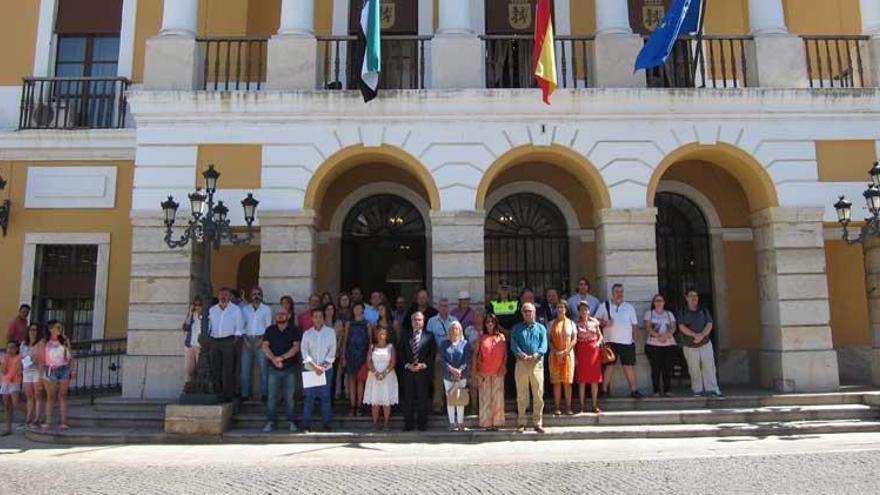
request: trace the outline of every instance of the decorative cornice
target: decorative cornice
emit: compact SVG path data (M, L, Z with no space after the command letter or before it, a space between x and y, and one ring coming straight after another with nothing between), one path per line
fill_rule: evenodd
M55 161L135 161L136 129L96 130L36 130L5 132L0 132L0 160Z

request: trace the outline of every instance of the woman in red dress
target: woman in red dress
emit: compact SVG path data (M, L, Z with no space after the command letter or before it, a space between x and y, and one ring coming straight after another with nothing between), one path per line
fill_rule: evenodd
M601 351L604 341L600 326L600 322L590 314L589 304L584 300L578 303L578 314L576 344L575 348L576 364L576 374L575 379L578 384L581 413L586 413L585 400L586 383L591 385L592 411L596 414L600 414L601 410L598 406L598 395L599 385L602 381L602 372Z

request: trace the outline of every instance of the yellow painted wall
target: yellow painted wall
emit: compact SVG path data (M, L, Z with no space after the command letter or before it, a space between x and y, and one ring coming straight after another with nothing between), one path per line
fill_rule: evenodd
M818 165L819 180L827 182L849 182L868 181L868 171L877 159L877 143L873 140L831 140L827 141L816 141L816 149Z
M584 190L581 182L569 172L559 167L544 163L523 163L511 167L501 173L499 177L495 179L489 189L488 194L500 187L511 183L523 181L537 181L546 184L561 193L568 201L577 214L580 226L569 226L569 228L592 228L594 213L592 203L589 198L589 192Z
M4 0L0 9L0 46L7 47L0 59L0 85L20 85L23 77L32 75L33 71L39 8L39 0Z
M222 246L219 251L214 251L212 260L211 279L213 287L216 290L222 287L227 287L239 289L245 294L254 287L243 287L239 279L239 269L242 259L249 254L260 251L260 246Z
M575 0L570 3L570 13L571 31L573 35L584 34L593 34L596 28L595 9L595 0Z
M576 274L576 278L570 281L572 290L576 289L577 278L585 277L593 283L594 292L599 289L598 284L596 284L597 276L597 271L596 242L584 242L580 244L580 252L572 256L573 270Z
M789 29L792 33L803 34L861 34L861 22L859 0L784 0L786 19Z
M700 161L679 162L669 168L663 176L661 180L672 180L685 183L695 188L704 194L713 204L720 218L723 227L749 227L748 218L750 210L747 198L743 189L735 178L722 168L708 162Z
M137 13L135 37L135 44L133 66L133 80L137 83L143 82L143 76L145 56L146 40L155 35L161 30L163 4L163 0L139 0L137 6Z
M748 0L723 0L719 1L711 1L706 12L705 23L705 32L708 34L746 34L749 32L748 9Z
M761 342L761 328L759 315L758 288L755 250L753 241L725 241L724 246L724 258L726 274L729 327L725 331L729 337L730 347L737 349L756 350L760 348Z
M12 212L8 237L0 237L0 273L4 273L4 280L0 287L0 319L4 326L0 339L5 340L5 322L15 314L20 303L29 301L19 301L20 287L20 274L25 234L43 232L61 233L66 232L110 232L110 261L108 286L107 314L105 332L105 338L123 337L127 332L127 325L131 263L131 230L129 217L134 164L130 162L98 163L92 161L87 163L71 162L0 162L0 176L8 180L6 190L0 194L0 199L10 199L12 203ZM24 205L28 167L33 166L92 166L96 165L117 166L116 204L114 209L26 209Z
M831 317L832 336L835 347L855 345L871 345L871 341L865 279L863 251L860 246L850 246L841 240L826 240L825 247Z
M193 183L204 188L204 180L201 174L207 169L209 164L213 164L216 170L221 174L218 184L220 189L259 189L261 185L262 145L199 145L196 173Z

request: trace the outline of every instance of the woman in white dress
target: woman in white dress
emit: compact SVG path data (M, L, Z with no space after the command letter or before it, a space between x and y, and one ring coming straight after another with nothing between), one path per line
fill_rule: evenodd
M395 370L395 364L396 360L394 346L388 342L389 331L386 325L378 327L375 334L376 342L370 348L367 363L369 372L365 386L364 403L372 406L373 429L379 430L379 421L380 407L384 415L384 421L383 430L387 430L389 425L391 413L391 406L398 404L398 382Z

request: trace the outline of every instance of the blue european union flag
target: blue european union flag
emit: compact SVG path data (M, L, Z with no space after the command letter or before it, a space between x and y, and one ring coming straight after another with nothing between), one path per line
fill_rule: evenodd
M639 54L635 64L635 70L654 68L665 63L671 52L678 37L682 32L693 33L698 31L702 4L702 0L675 0L671 8L660 25L653 33Z

